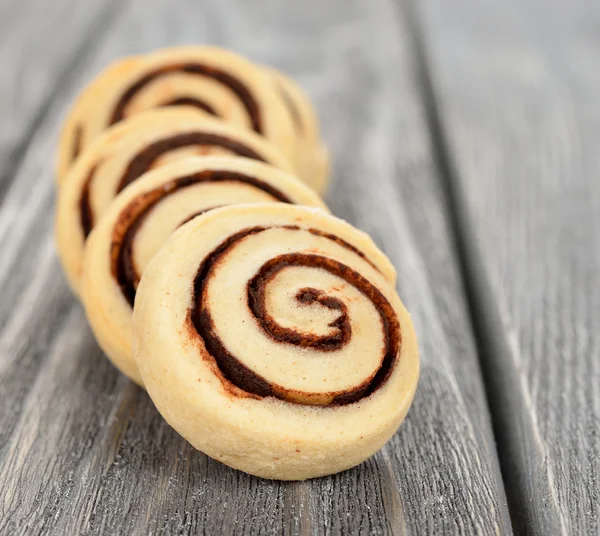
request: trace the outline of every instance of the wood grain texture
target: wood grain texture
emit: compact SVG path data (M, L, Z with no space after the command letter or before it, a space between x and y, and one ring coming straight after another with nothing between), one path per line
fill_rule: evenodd
M126 7L86 68L62 92L38 130L0 210L0 292L0 402L5 410L0 415L0 533L5 534L320 534L510 534L511 530L481 379L450 238L443 194L434 168L404 17L392 2L360 0L281 2L277 0L196 2L138 1ZM416 399L406 422L382 452L355 469L330 477L295 484L265 481L234 471L194 450L163 422L146 394L117 373L100 352L59 271L52 244L53 188L52 169L56 131L67 106L84 80L114 57L181 42L208 42L224 45L281 68L298 78L317 102L335 165L335 178L327 198L334 212L371 233L399 269L399 292L413 315L421 343L422 375Z
M2 70L0 81L0 180L0 201L15 174L16 168L33 134L45 116L48 107L90 52L90 47L106 30L120 5L114 0L97 0L93 2L82 2L75 0L54 0L50 3L45 0L3 0L0 4L0 63Z
M594 1L552 2L510 0L501 2L464 0L451 3L429 0L420 5L435 95L451 160L449 178L463 236L473 304L483 343L483 360L515 531L531 534L599 534L600 528L600 341L597 322L600 315L600 151L600 65L600 4Z

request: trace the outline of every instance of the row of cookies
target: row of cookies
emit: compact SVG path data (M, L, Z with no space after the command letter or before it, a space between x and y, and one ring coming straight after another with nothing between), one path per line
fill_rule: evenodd
M291 80L230 53L212 48L186 47L123 60L106 69L82 94L69 115L60 141L56 230L59 255L70 286L81 299L92 330L104 352L120 371L146 389L164 418L198 449L233 467L267 478L300 479L333 473L356 465L379 449L395 431L410 406L418 378L418 351L411 321L395 291L395 269L368 236L330 214L318 193L306 184L323 187L328 164L310 103Z
M292 165L299 176L319 193L323 193L328 179L329 168L327 152L320 138L318 120L310 100L299 85L279 71L254 64L234 53L213 47L186 46L160 50L149 54L121 59L110 65L85 88L73 106L65 123L60 137L57 172L59 184L79 154L109 127L146 110L169 106L188 106L259 135L270 141ZM180 139L181 148L187 145Z

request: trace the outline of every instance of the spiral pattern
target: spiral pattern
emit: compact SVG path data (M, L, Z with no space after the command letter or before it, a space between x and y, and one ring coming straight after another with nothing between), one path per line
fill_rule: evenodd
M248 394L260 397L272 396L292 402L319 405L352 403L374 392L387 378L397 357L401 339L399 322L393 308L383 294L362 275L340 261L319 255L302 253L281 254L265 262L247 285L247 305L257 323L270 339L290 345L326 352L338 350L349 344L352 334L347 305L337 297L328 295L324 290L307 287L300 287L294 297L300 304L311 305L317 303L339 314L328 325L329 330L323 334L302 331L296 328L281 325L268 310L266 296L270 282L286 270L301 267L322 270L354 287L372 303L380 318L384 333L384 342L377 366L368 376L355 384L340 390L308 391L293 389L271 382L245 365L242 357L234 355L216 332L208 301L208 286L211 279L216 277L215 268L233 251L236 246L250 237L278 228L289 231L307 232L295 226L279 227L255 227L241 231L230 237L208 255L201 265L195 281L194 292L195 299L191 317L195 328L226 379Z
M180 134L170 135L157 140L143 147L130 157L127 166L118 182L116 193L121 191L132 182L155 166L156 162L170 152L182 149L199 149L209 153L217 148L222 149L232 154L245 157L264 162L265 158L256 151L243 143L229 137L198 130L193 132L187 132ZM93 217L89 199L89 192L91 183L96 173L97 165L91 168L84 185L81 197L81 221L86 237L93 228Z
M409 407L418 378L418 357L412 324L393 287L395 275L390 263L365 235L343 222L322 212L295 206L275 204L217 208L182 226L148 265L137 291L134 312L134 355L147 390L164 417L199 449L245 471L273 478L303 478L334 472L362 461L391 436ZM232 441L241 443L233 450L229 446Z
M142 383L131 353L131 315L138 285L147 264L171 234L186 222L217 207L233 204L269 203L302 204L326 209L316 193L293 177L275 167L253 160L236 157L209 156L201 158L191 157L147 173L117 196L87 241L82 282L82 296L93 331L108 357L127 375L138 383Z
M136 267L133 257L133 245L142 225L152 210L160 203L172 196L196 185L212 183L222 183L244 185L248 185L272 197L274 201L289 203L293 202L288 195L276 187L258 178L228 169L212 169L210 160L206 169L207 162L187 162L183 169L195 169L192 173L172 178L149 191L136 197L122 212L113 232L112 244L113 258L113 273L120 285L125 296L132 306L135 296L135 289L141 277L141 270ZM180 225L201 214L218 207L211 206L198 210L183 219ZM167 170L169 177L172 172L178 175L182 172L182 166L176 166ZM230 162L225 163L232 167L238 167ZM195 171L196 167L202 167L201 171Z
M59 155L58 178L59 185L81 152L95 140L103 130L141 112L162 107L183 106L200 110L207 114L265 137L278 147L286 157L293 159L295 154L294 128L274 85L261 68L233 53L213 47L177 47L117 61L105 69L84 91L69 114L61 136Z
M246 109L253 130L261 135L264 131L259 106L251 92L245 84L237 78L226 71L201 63L195 63L172 64L161 67L150 72L131 84L124 90L111 115L110 124L114 124L124 119L126 109L135 96L145 87L161 78L174 73L186 73L209 78L218 82L234 93ZM184 104L198 107L215 115L219 115L210 104L194 97L179 97L161 104L164 105L177 105Z
M69 172L59 195L57 217L57 237L61 259L73 288L77 290L84 244L95 225L116 195L146 172L163 165L196 155L222 154L240 156L271 164L281 169L289 171L291 166L275 147L265 139L248 131L210 119L202 112L174 107L154 110L136 116L109 129L81 154L76 166Z
M160 106L189 106L194 107L216 117L219 117L219 115L214 108L210 105L196 98L192 97L178 97L164 103Z
M220 135L202 131L196 131L179 134L157 140L137 152L131 159L122 177L119 182L118 191L120 191L144 173L153 167L157 160L170 151L192 147L216 147L221 148L233 154L265 162L263 156L242 142Z

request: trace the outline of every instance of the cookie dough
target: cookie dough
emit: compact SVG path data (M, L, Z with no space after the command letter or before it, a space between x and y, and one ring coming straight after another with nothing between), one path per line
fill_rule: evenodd
M293 126L274 85L264 70L235 53L214 47L202 46L184 46L158 50L151 53L118 60L103 71L87 86L75 103L66 120L60 138L56 180L60 184L69 169L83 151L104 130L128 117L149 109L167 106L182 106L198 109L232 124L249 129L271 141L289 158L293 158L296 150Z
M295 167L298 173L303 180L318 192L322 194L326 189L329 178L329 157L328 152L320 136L318 118L309 98L299 84L289 77L274 69L267 68L277 87L281 98L292 121L296 138L296 151L294 159Z
M381 448L395 432L408 411L416 389L419 370L418 348L413 324L394 288L395 270L366 234L321 210L278 203L222 207L191 220L175 232L148 265L137 290L133 318L134 356L148 393L168 423L199 450L230 466L264 478L299 480L335 473L359 464Z
M82 298L88 319L97 340L108 357L129 378L142 386L142 381L132 354L132 314L137 286L146 266L173 231L191 219L214 208L232 204L242 204L278 202L326 208L316 193L293 176L268 164L240 157L207 156L200 158L191 157L146 173L118 195L95 227L86 242L82 283Z
M59 192L56 223L56 237L59 256L68 280L75 294L79 294L83 248L87 237L102 214L120 191L150 169L194 155L220 154L241 156L269 163L291 173L292 167L276 147L266 139L248 130L208 118L204 112L180 107L168 107L141 113L106 130L83 152L67 175Z

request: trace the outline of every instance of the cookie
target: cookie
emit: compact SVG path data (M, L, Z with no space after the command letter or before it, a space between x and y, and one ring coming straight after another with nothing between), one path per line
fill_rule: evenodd
M82 286L82 298L90 325L101 347L114 364L131 379L142 386L142 381L132 354L132 312L137 286L146 266L172 232L195 216L224 205L277 202L326 208L316 193L310 188L291 175L265 163L239 157L208 156L200 158L191 157L148 172L120 193L100 219L86 242Z
M139 114L107 130L85 149L67 175L58 197L56 234L59 256L71 287L78 294L84 243L98 219L118 193L144 173L155 167L193 155L222 154L242 156L269 163L290 172L291 166L275 146L266 139L250 131L208 118L204 112L180 107L168 107Z
M321 194L325 191L329 178L329 157L328 152L320 137L318 120L317 115L309 98L301 87L293 80L279 71L269 68L265 68L273 79L293 125L296 138L296 152L294 158L294 165L300 177L315 190Z
M134 355L147 391L165 420L197 449L232 467L264 478L299 480L335 473L359 464L381 448L395 432L408 410L416 389L419 367L417 341L411 320L394 288L395 270L366 234L321 210L278 203L223 207L195 218L173 233L146 269L137 290L133 317Z
M270 78L262 69L235 53L214 47L198 46L184 46L159 50L148 54L122 59L109 66L91 82L77 100L66 120L60 137L57 170L57 179L59 184L76 158L102 131L126 118L149 109L167 106L183 106L196 108L232 124L249 129L273 142L289 158L293 158L295 150L293 126Z

